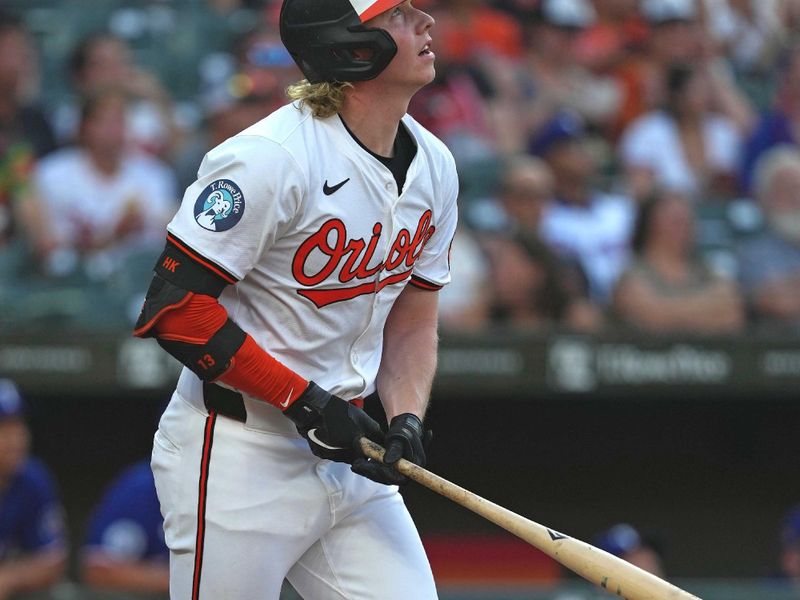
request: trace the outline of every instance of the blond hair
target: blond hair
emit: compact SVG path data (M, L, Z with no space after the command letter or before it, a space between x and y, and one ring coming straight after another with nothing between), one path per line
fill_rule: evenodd
M288 97L294 101L299 101L301 107L307 105L316 118L325 118L335 115L340 111L345 99L345 90L353 86L347 82L334 82L310 83L306 78L289 86L286 91Z

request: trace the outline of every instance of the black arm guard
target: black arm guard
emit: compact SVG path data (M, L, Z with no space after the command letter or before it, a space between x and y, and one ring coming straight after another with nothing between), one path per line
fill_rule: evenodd
M228 369L232 358L245 341L246 334L233 320L229 319L205 344L194 344L155 337L160 346L197 375L201 380L209 382L213 381Z
M214 273L200 265L174 245L168 242L164 251L156 264L154 277L147 292L145 300L134 330L134 335L138 337L155 337L161 347L192 371L203 381L212 381L221 375L229 366L232 358L246 340L246 333L230 318L205 344L197 344L157 335L154 326L163 314L179 308L190 301L194 293L218 297L228 283Z

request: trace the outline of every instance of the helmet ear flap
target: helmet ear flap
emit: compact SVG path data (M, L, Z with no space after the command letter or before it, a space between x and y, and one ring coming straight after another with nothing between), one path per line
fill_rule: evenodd
M314 83L341 81L346 82L364 81L377 77L389 63L397 52L397 45L386 30L364 27L349 0L284 0L280 17L280 32L282 41L309 82ZM369 52L363 53L356 51L362 49Z

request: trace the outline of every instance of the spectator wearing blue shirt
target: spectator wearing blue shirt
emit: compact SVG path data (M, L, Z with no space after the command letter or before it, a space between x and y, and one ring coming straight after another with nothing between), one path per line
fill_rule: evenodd
M126 469L108 488L91 516L81 559L82 578L87 585L106 590L146 593L169 593L169 551L164 541L163 522L152 473L148 461L143 460Z
M30 432L24 419L23 401L16 386L9 380L0 378L0 600L4 600L17 593L48 590L63 575L66 564L67 548L62 508L51 475L42 463L29 457Z

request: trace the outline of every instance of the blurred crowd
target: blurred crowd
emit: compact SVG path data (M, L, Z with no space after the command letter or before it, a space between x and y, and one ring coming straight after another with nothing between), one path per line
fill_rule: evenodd
M436 80L416 96L408 112L446 142L456 158L461 182L460 226L452 247L453 282L441 292L441 322L449 330L558 327L588 333L619 326L659 333L734 335L749 327L793 329L800 320L800 0L416 0L435 17ZM0 279L0 324L128 328L136 315L168 222L206 151L286 102L284 88L301 77L277 34L278 0L209 0L201 7L175 1L176 10L206 10L220 26L212 44L196 50L195 94L182 98L131 45L132 17L111 14L104 28L81 31L63 57L45 56L30 28L33 12L22 3L0 15ZM41 76L44 60L59 60L67 91L53 98Z

